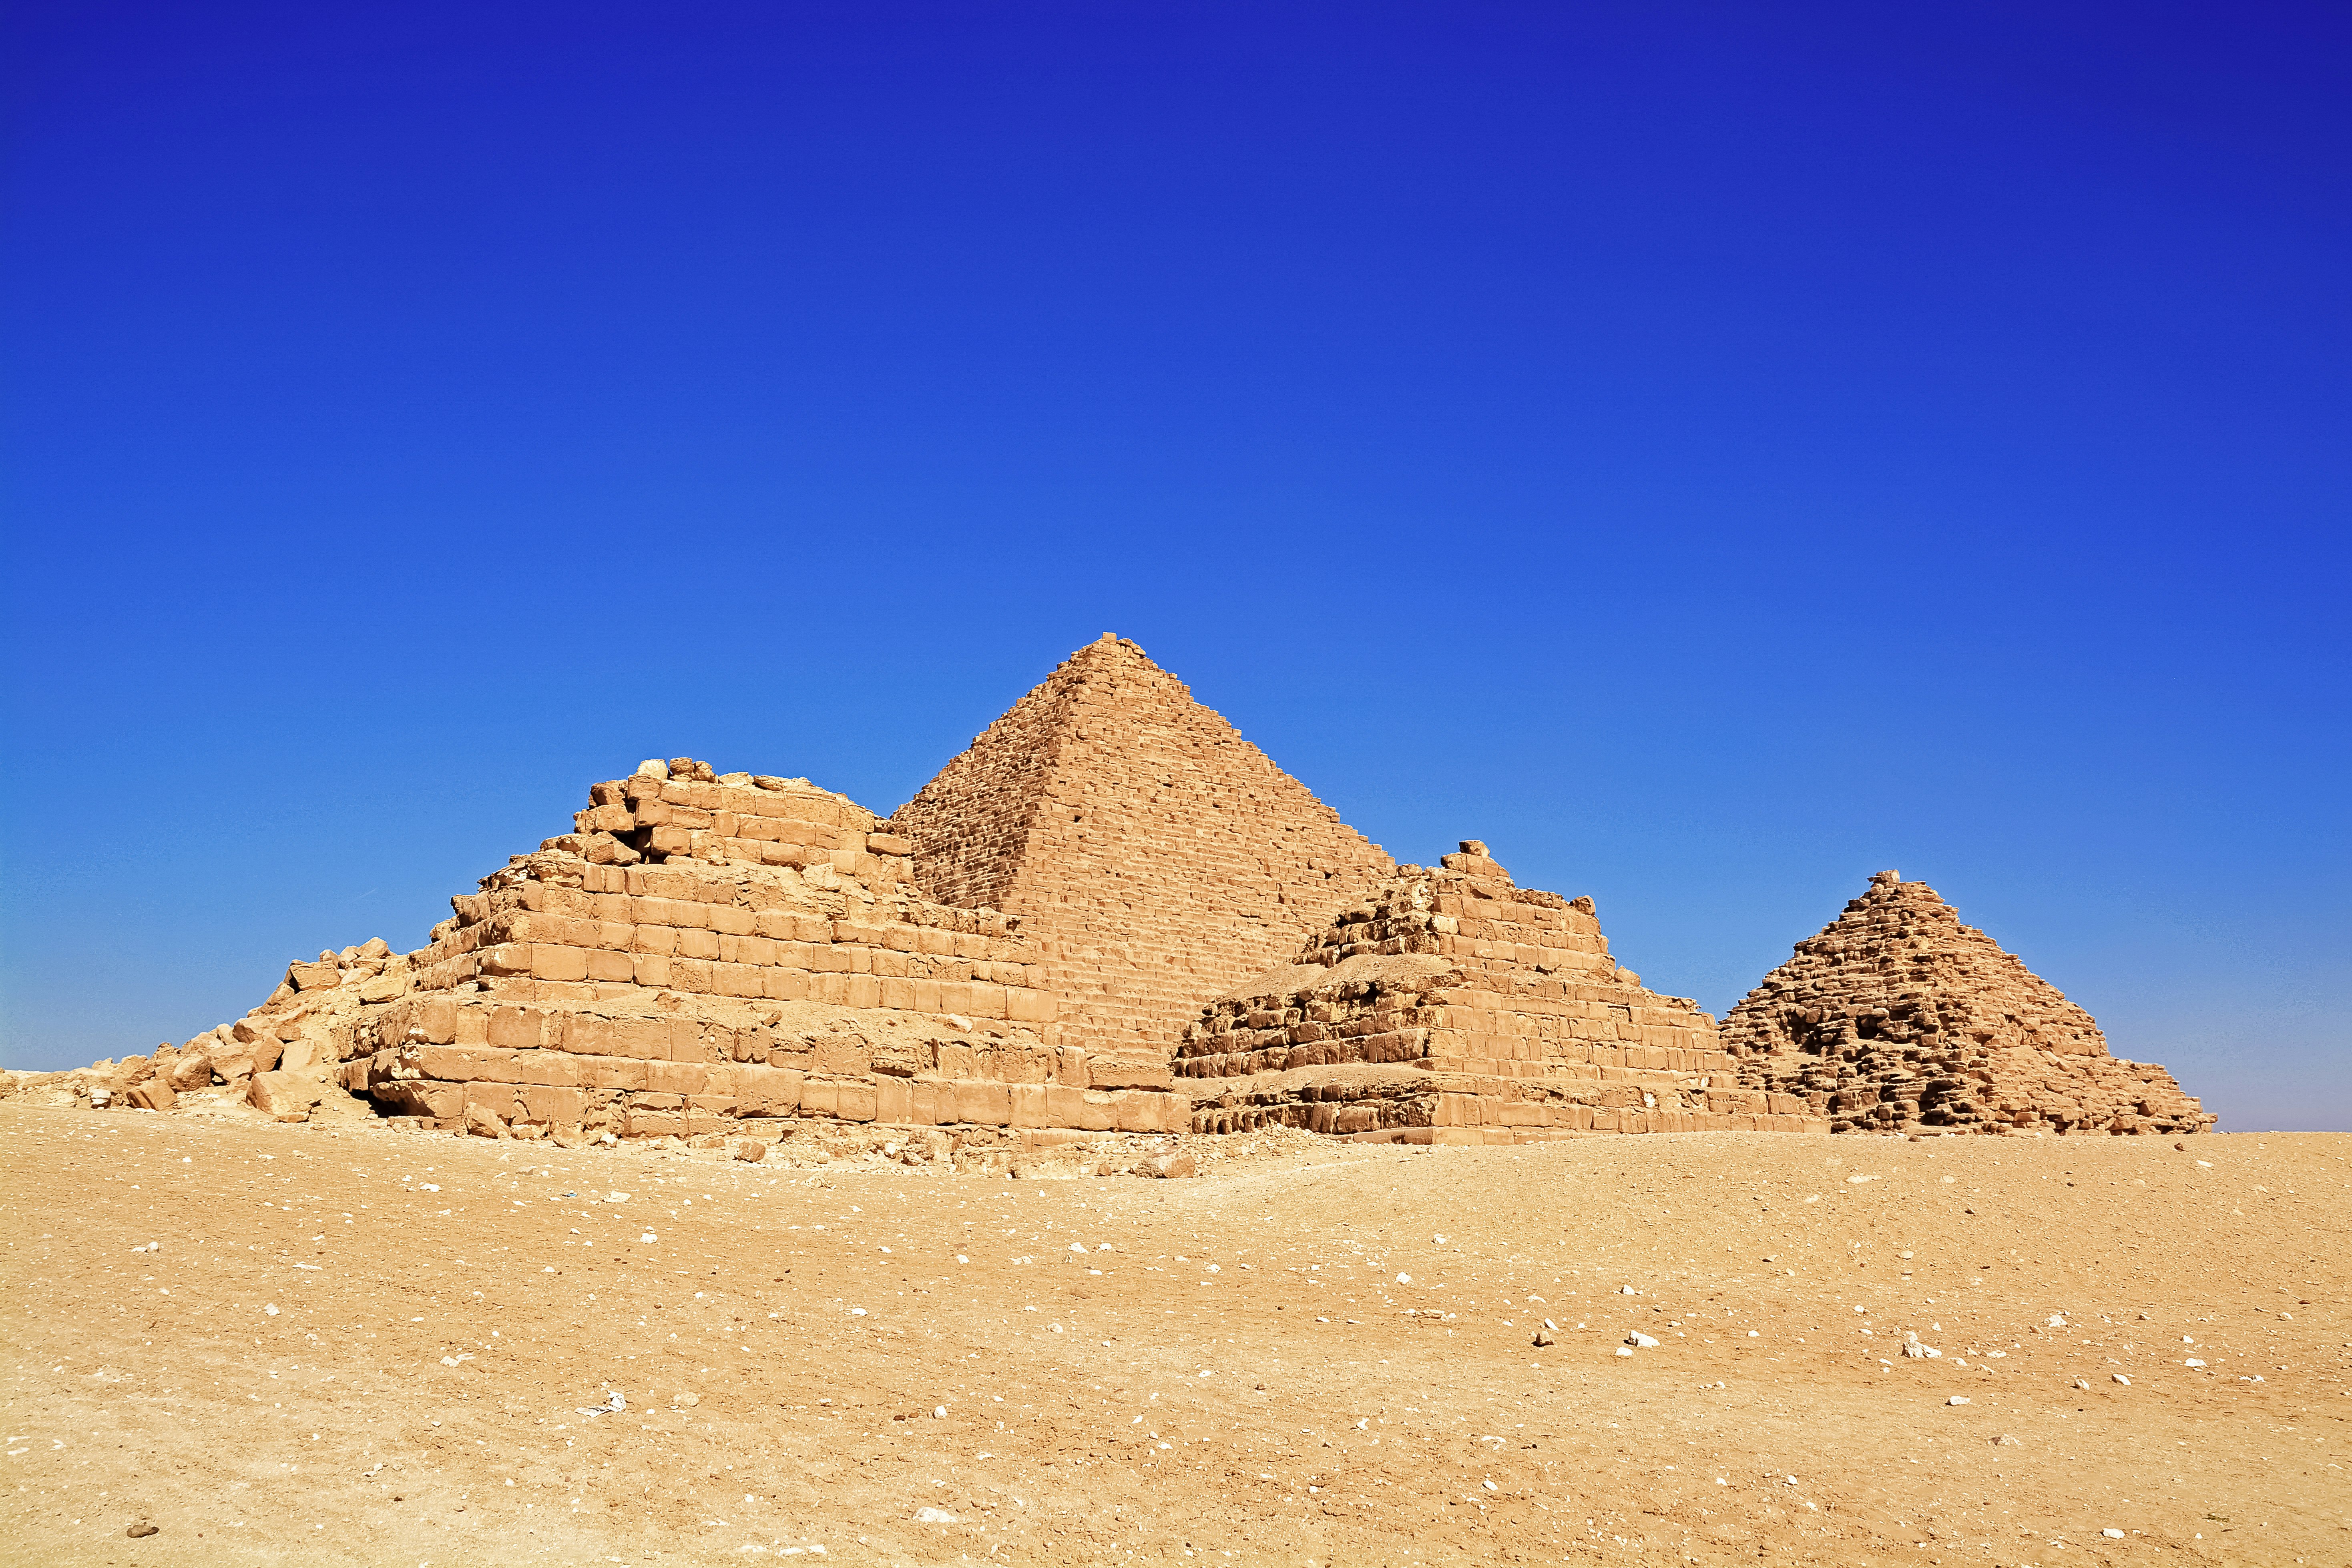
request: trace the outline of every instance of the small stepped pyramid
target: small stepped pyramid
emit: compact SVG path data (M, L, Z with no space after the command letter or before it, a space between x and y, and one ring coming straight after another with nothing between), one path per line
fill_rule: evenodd
M2113 1058L2094 1018L1976 928L1967 926L1931 888L1883 870L1859 898L1738 1005L1724 1023L1723 1044L1739 1061L1741 1081L1759 1089L1799 1096L1840 1131L2045 1131L2060 1133L2183 1133L2207 1131L2216 1121L2159 1066Z
M1591 900L1519 888L1480 842L1466 840L1435 869L1403 865L1364 902L1343 911L1288 963L1210 1004L1184 1032L1173 1063L1179 1084L1195 1094L1195 1131L1242 1131L1276 1122L1361 1140L1438 1143L1503 1143L1580 1133L1725 1130L1827 1131L1801 1099L1738 1086L1733 1060L1717 1047L1714 1020L1688 999L1654 994L1611 957Z
M1164 1066L1172 1037L1204 1001L1274 964L1337 910L1357 901L1393 870L1393 862L1130 642L1108 635L1066 659L893 816L888 830L912 843L917 882L929 897L952 905L1003 911L1036 947L1042 984L1063 1003L1047 1041Z
M276 993L245 1018L124 1074L126 1084L165 1104L156 1077L186 1086L251 1081L254 1104L301 1117L321 1098L270 1068L294 1056L390 1115L503 1135L682 1135L772 1131L785 1119L1128 1131L1181 1131L1190 1116L1158 1057L1143 1067L1040 1038L1058 1009L1015 918L927 901L915 889L908 846L856 803L799 780L714 773L684 757L594 785L572 828L482 879L419 951L402 954L379 942L292 965Z

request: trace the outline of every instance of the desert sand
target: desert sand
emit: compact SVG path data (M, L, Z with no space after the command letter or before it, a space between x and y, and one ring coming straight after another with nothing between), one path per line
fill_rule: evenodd
M959 1174L914 1148L807 1164L636 1145L583 1150L335 1122L58 1110L0 1104L11 1319L4 1559L26 1563L2342 1563L2352 1560L2352 1320L2347 1320L2352 1138L2323 1134L2065 1139L1664 1134L1483 1149L1345 1144L1287 1130L1165 1141L1198 1161L1193 1179Z

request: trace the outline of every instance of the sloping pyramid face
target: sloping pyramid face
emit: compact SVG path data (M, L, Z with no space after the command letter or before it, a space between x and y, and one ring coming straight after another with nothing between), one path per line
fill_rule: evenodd
M2114 1058L2094 1018L1977 929L1965 925L1932 889L1888 871L1874 876L1870 888L1735 1007L1724 1025L1724 1044L1740 1060L1743 1080L1759 1089L1800 1094L1840 1131L2046 1131L2063 1133L2181 1133L2205 1131L2216 1121L2159 1066Z
M1688 999L1654 994L1612 959L1590 900L1519 888L1475 840L1433 869L1404 865L1364 902L1343 911L1288 963L1210 1004L1186 1030L1173 1065L1196 1097L1195 1131L1247 1131L1276 1122L1368 1141L1454 1143L1509 1142L1580 1133L1723 1130L1828 1131L1800 1099L1739 1087L1733 1060L1717 1047L1714 1020Z
M938 901L1012 915L1039 956L1041 983L1062 1005L1047 1040L1133 1060L1139 1071L1161 1070L1175 1033L1203 1002L1280 960L1336 911L1357 901L1393 870L1393 862L1131 643L1108 636L1066 660L891 817L890 829L913 844L918 884Z

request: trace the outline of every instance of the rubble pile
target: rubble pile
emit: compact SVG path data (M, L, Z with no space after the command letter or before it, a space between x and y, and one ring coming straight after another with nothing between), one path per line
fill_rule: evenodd
M1724 1047L1738 1058L1741 1081L1769 1092L1797 1095L1841 1131L2032 1131L2062 1133L2182 1133L2204 1131L2217 1121L2160 1066L2113 1058L2094 1018L1978 929L1964 924L1933 889L1888 870L1874 875L1867 890L1735 1006L1723 1026Z

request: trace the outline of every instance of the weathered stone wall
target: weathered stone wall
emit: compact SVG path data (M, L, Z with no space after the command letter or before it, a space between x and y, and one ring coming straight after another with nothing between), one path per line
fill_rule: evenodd
M2159 1066L2114 1058L2095 1019L1976 928L1967 926L1931 888L1886 871L1735 1007L1725 1023L1724 1044L1740 1061L1741 1080L1756 1088L1801 1095L1840 1131L2024 1131L2179 1133L2205 1131L2216 1121Z
M281 1051L325 1086L328 1073L387 1113L498 1131L692 1135L806 1116L898 1123L1153 1131L1185 1126L1188 1106L1169 1091L1165 1061L1045 1042L1038 1032L1057 1011L1037 953L1007 914L932 904L914 889L908 847L856 803L796 780L713 773L705 763L683 758L594 786L571 833L549 839L457 897L426 948L399 955L380 942L292 965L276 994L246 1018L124 1070L125 1087L159 1097L152 1084L252 1083L254 1100L307 1114L300 1085L277 1082Z
M1199 1131L1242 1131L1276 1122L1345 1136L1423 1142L1502 1142L1572 1133L1726 1129L1827 1131L1801 1100L1738 1086L1732 1059L1717 1047L1714 1021L1690 1000L1651 993L1611 957L1591 900L1519 888L1475 840L1433 870L1409 866L1309 940L1294 963L1210 1004L1185 1031L1173 1066L1199 1100L1193 1121Z
M1038 954L1042 984L1063 1006L1047 1037L1056 1043L1164 1057L1170 1040L1202 1003L1278 962L1336 910L1356 901L1392 870L1394 863L1131 643L1108 636L1066 661L890 818L890 830L913 844L917 881L933 899L1014 915Z

